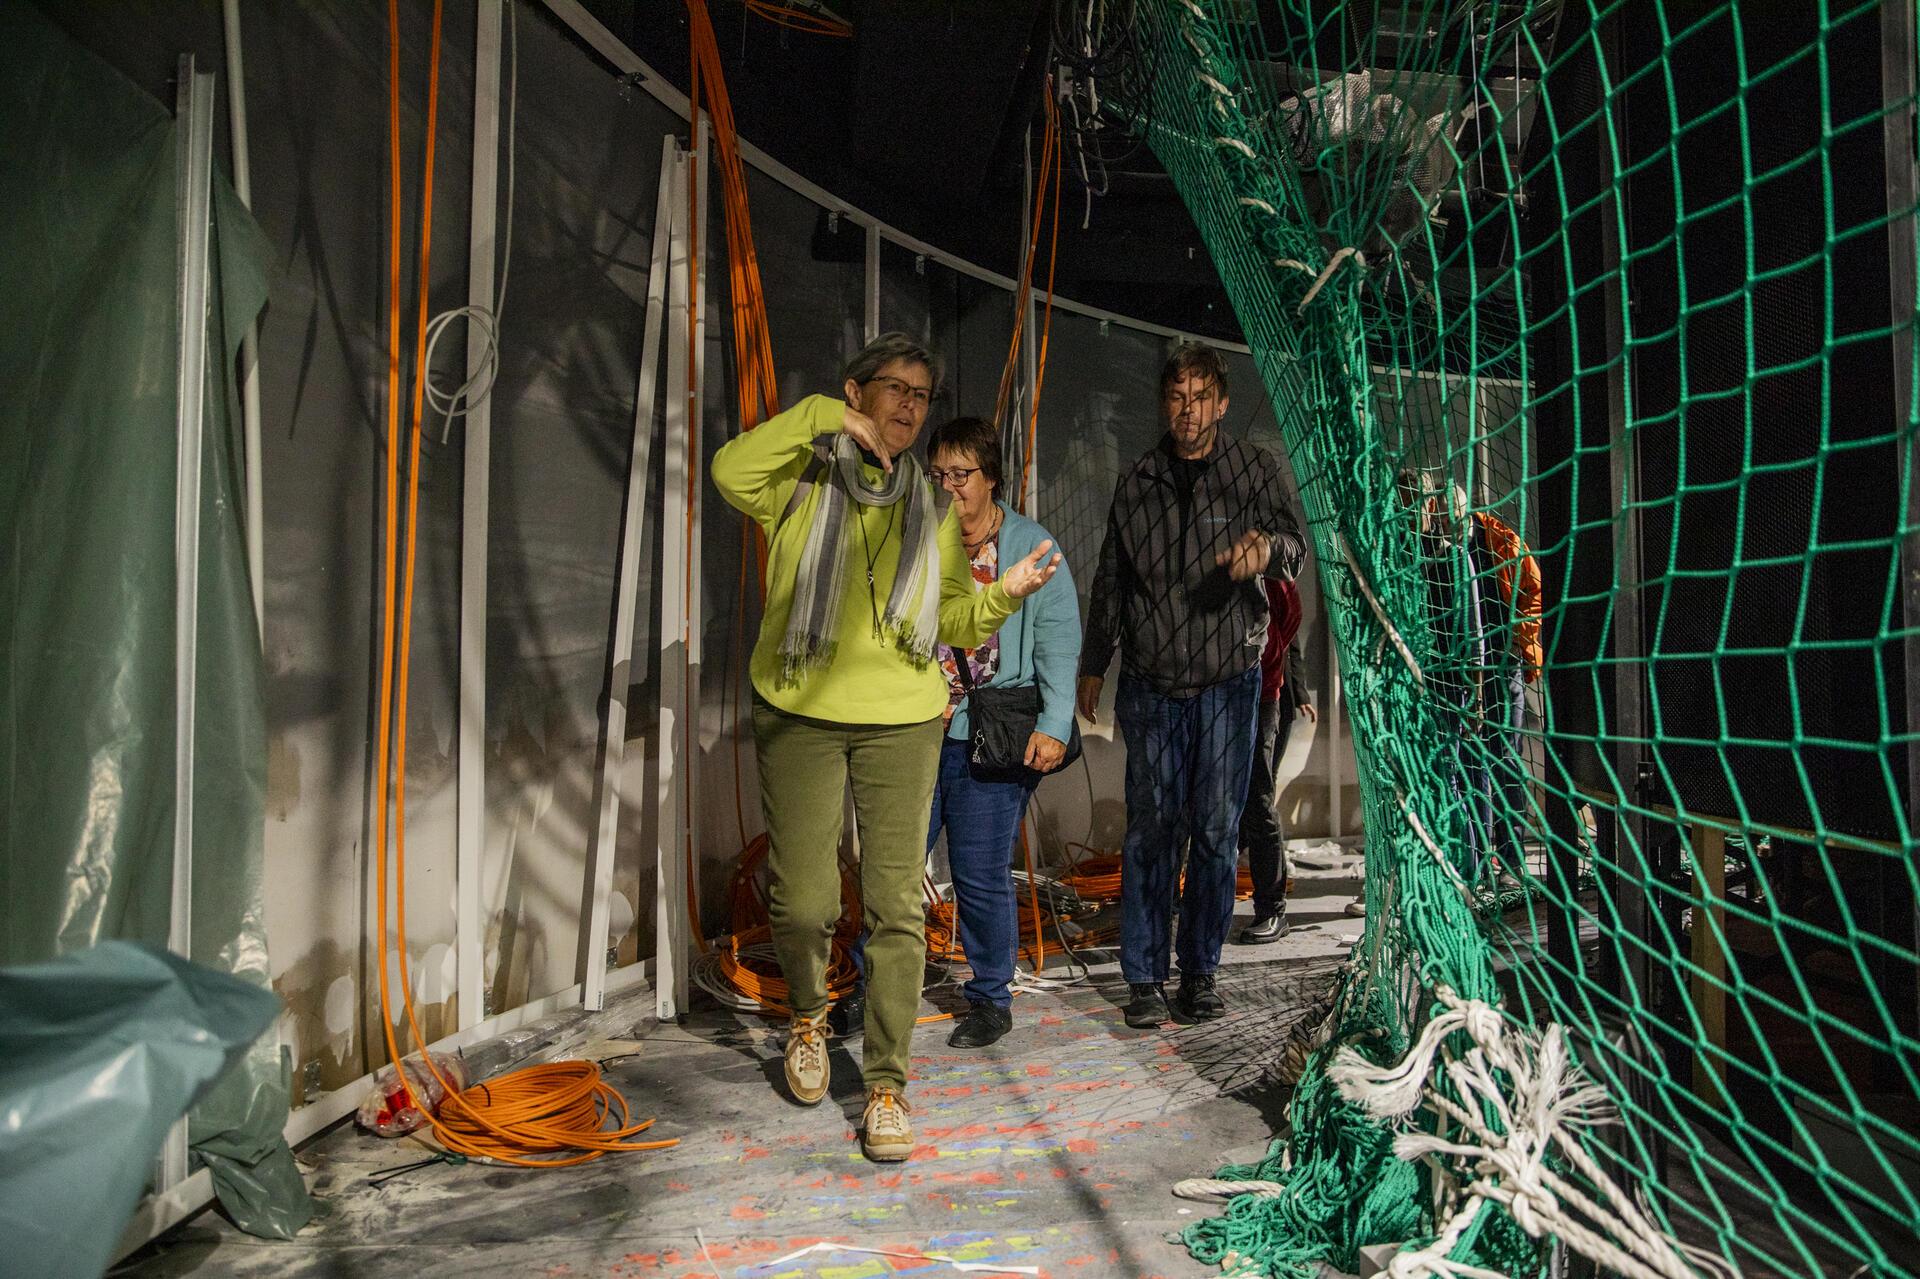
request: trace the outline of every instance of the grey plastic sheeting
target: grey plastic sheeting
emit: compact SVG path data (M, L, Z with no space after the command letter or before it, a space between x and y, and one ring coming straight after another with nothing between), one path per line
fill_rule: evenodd
M8 127L0 137L0 377L0 521L9 555L0 576L0 860L0 963L40 960L117 938L164 944L169 931L175 814L174 528L178 325L176 131L172 113L24 6L0 9L0 40L20 61L0 92ZM212 238L198 632L191 949L194 958L264 988L270 980L260 905L265 738L260 656L244 560L234 367L241 333L264 299L265 242L224 181L216 180ZM189 1135L235 1221L255 1233L286 1236L309 1218L312 1207L281 1136L288 1098L279 1047L266 1036L193 1114Z
M154 948L112 940L55 961L0 970L0 1239L5 1241L0 1271L43 1279L93 1279L107 1266L171 1124L199 1097L234 1070L278 1013L278 1000L257 985L189 962Z

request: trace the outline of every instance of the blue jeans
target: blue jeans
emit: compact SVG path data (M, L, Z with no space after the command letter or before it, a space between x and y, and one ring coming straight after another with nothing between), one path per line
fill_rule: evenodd
M947 836L960 943L973 974L962 988L966 999L1009 1007L1018 929L1018 901L1011 876L1014 840L1039 776L1027 769L1001 778L975 772L967 760L968 742L950 737L944 741L932 804L927 846L930 851L944 828Z
M1186 698L1165 698L1144 680L1123 674L1117 693L1117 719L1127 747L1126 796L1128 819L1122 857L1121 971L1129 983L1163 983L1169 975L1169 936L1182 847L1189 844L1185 886L1179 900L1179 960L1182 974L1207 974L1216 969L1234 908L1238 831L1254 754L1260 677L1257 667Z

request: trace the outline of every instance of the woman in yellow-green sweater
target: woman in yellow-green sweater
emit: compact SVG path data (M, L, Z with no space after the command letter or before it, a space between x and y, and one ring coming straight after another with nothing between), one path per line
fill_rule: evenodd
M954 515L938 513L932 488L911 449L921 430L940 374L937 358L903 334L883 334L853 357L844 373L844 398L813 396L723 446L712 460L712 479L728 503L757 520L770 542L764 616L750 666L761 795L769 839L769 908L775 946L793 1006L784 1073L794 1099L816 1105L828 1091L826 970L840 905L837 866L845 787L851 782L861 845L861 886L868 980L863 1071L868 1095L861 1141L870 1159L903 1160L913 1148L904 1090L924 963L922 879L927 817L939 759L948 687L934 656L936 644L976 647L1051 577L1061 559L1045 541L984 590L976 590Z

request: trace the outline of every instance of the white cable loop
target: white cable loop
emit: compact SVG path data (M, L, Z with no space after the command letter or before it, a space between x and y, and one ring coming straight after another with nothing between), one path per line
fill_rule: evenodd
M1270 216L1277 216L1277 212L1273 205L1263 199L1249 196L1243 196L1238 199L1241 205L1260 209Z
M426 327L423 364L418 372L428 404L443 417L439 443L448 443L453 419L466 416L490 395L499 370L499 340L511 260L514 207L517 97L517 9L512 3L506 5L508 17L509 61L506 133L506 184L503 246L499 275L492 308L471 304L440 312ZM485 347L478 367L450 393L436 386L431 375L438 342L461 318L480 331Z
M1257 154L1251 145L1242 140L1222 135L1213 139L1216 145L1237 149L1250 159L1258 159Z

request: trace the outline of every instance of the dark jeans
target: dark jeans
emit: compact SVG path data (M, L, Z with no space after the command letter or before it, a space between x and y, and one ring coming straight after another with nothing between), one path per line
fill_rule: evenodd
M1216 968L1233 912L1239 824L1254 755L1259 673L1256 668L1185 698L1162 697L1147 681L1123 674L1117 694L1117 719L1127 747L1126 778L1127 825L1122 858L1121 968L1128 983L1163 983L1169 975L1169 940L1182 845L1189 844L1184 892L1180 894L1178 955L1182 974L1208 974Z
M1264 919L1284 909L1287 868L1285 824L1276 807L1279 763L1283 758L1297 713L1291 700L1261 700L1257 736L1246 801L1240 824L1240 846L1246 851L1254 887L1255 914Z
M960 944L973 975L962 987L966 999L1009 1007L1018 931L1018 901L1011 875L1014 841L1039 775L1025 769L1000 777L975 772L967 760L967 741L949 738L944 741L933 797L926 848L930 851L944 828L947 837Z

